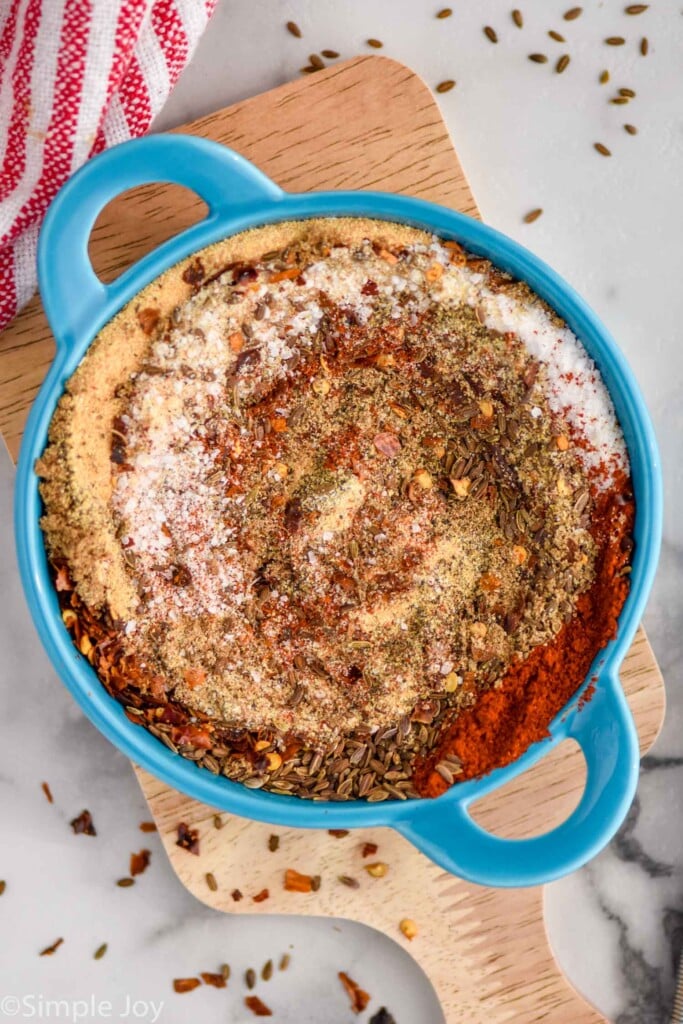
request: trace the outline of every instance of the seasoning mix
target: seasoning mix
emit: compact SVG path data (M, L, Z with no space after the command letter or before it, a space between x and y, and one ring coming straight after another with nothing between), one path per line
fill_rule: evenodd
M549 722L584 680L595 655L613 635L627 591L634 509L626 449L610 398L595 366L571 331L529 288L460 246L407 227L370 220L329 218L257 228L211 247L167 272L138 296L101 332L69 382L53 419L48 446L37 466L45 508L42 525L67 628L111 695L172 751L245 785L322 801L405 799L429 795L511 760L546 733Z

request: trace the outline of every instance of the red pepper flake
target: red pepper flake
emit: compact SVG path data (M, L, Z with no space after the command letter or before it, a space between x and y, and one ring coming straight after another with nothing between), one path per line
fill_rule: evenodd
M195 855L199 855L199 833L197 829L189 828L185 823L181 822L177 827L177 836L176 845L190 853Z
M253 995L245 997L245 1004L252 1012L256 1017L267 1017L273 1015L271 1009L258 997Z
M146 821L140 823L139 828L143 833L151 833L157 831L157 825L153 822Z
M173 987L175 992L180 994L189 992L200 986L201 982L198 978L194 977L190 978L181 978L173 980Z
M350 999L353 1012L357 1014L361 1013L367 1006L370 1000L370 995L359 987L357 983L350 978L345 972L339 972L338 976Z
M83 810L80 815L73 819L70 823L73 830L74 834L83 834L91 836L96 836L96 830L94 826L91 814L88 810Z
M294 892L305 893L311 892L313 888L313 880L311 876L300 873L293 869L288 869L285 871L284 886L285 890Z
M44 781L41 783L41 787L49 803L54 803L53 795L52 795L50 787L48 783Z
M64 939L60 937L51 945L42 950L39 955L42 957L43 956L53 955L56 951L61 945L64 941Z
M328 829L328 833L336 838L341 838L345 837L349 834L349 830L345 829Z
M262 902L269 898L269 888L265 888L259 892L259 893L252 897L254 903L258 903ZM235 898L234 895L233 893L233 898ZM241 893L240 896L241 899Z
M362 845L361 852L362 857L374 856L378 851L378 844L370 842L366 842Z
M232 891L231 896L234 901L237 902L243 899L243 895L241 891L237 888Z
M226 988L227 982L221 973L200 972L200 976L205 984L218 988Z
M130 857L130 876L136 876L142 874L150 864L151 854L148 849L144 849L137 853L132 853Z

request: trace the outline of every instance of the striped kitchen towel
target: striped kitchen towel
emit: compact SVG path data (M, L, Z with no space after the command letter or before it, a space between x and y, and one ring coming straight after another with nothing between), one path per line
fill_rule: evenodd
M0 0L0 331L34 294L36 283L35 260L38 234L47 206L65 180L87 159L108 147L146 132L194 49L217 0Z

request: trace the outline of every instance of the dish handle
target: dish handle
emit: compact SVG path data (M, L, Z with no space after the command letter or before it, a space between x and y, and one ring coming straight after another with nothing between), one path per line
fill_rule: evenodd
M44 307L59 348L68 348L78 342L105 308L111 313L125 300L127 286L133 271L137 274L148 264L153 279L155 266L161 268L167 251L181 242L187 254L207 244L212 224L227 214L241 214L280 199L284 194L278 186L237 153L220 144L193 136L178 134L149 136L115 146L89 161L68 180L51 204L44 221L38 245L38 279ZM177 184L193 190L209 206L206 217L159 247L122 273L113 283L105 284L96 276L88 252L88 241L97 217L104 207L119 194L135 187L160 182Z
M468 807L475 797L457 797L457 785L441 798L411 804L405 819L395 827L431 859L450 872L481 885L502 887L531 886L549 882L579 868L600 850L614 834L623 820L634 795L638 777L639 749L637 732L615 669L600 677L590 701L576 707L553 733L553 744L570 737L580 744L587 766L587 780L581 800L572 814L556 828L540 836L520 840L497 837L479 826L471 817ZM493 775L487 792L494 790L531 765L550 748L543 742L508 769L503 770L499 781Z

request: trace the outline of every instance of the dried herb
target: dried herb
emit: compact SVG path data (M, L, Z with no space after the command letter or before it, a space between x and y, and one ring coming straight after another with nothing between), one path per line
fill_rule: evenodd
M199 833L197 829L190 828L186 823L182 822L177 825L177 836L176 845L190 853L195 855L199 855Z
M74 834L82 834L92 836L96 836L96 832L90 812L84 809L79 815L70 822Z

